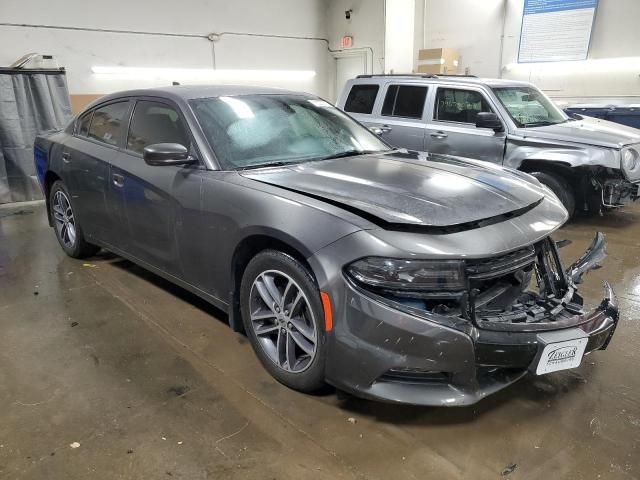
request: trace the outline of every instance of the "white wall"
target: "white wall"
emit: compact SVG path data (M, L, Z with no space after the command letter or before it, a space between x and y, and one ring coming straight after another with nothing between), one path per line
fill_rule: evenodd
M447 47L457 48L460 52L460 73L468 72L480 76L509 78L530 81L536 84L559 102L573 103L578 102L609 102L640 103L640 1L636 0L599 0L589 56L593 60L626 57L637 57L635 61L628 61L618 65L614 62L561 65L554 63L543 65L516 65L524 0L417 0L424 3L424 48ZM500 56L503 19L505 30L503 52Z
M503 11L503 0L417 0L423 3L424 27L423 48L455 48L460 52L459 67L459 73L464 73L468 69L469 73L481 76L495 77L499 75L500 38L502 25Z
M359 64L360 73L382 73L384 69L384 0L328 0L327 21L328 38L332 49L340 50L340 41L343 36L348 35L353 37L353 46L348 52L341 51L334 52L329 65L333 81L330 86L329 99L335 99L342 89L343 83L343 77L336 79L337 62L352 62L354 58L362 60ZM344 11L352 9L351 19L347 20Z
M414 32L415 0L386 0L385 5L385 71L391 73L411 73L414 66Z
M66 0L62 2L47 0L1 0L0 5L0 22L106 29L129 30L205 35L209 33L228 31L310 37L327 37L327 0L179 0L156 0L152 1L114 0L107 3L90 0ZM166 80L148 79L126 80L92 74L90 68L95 65L108 66L112 65L193 68L212 68L212 43L204 38L186 38L33 28L0 26L0 65L8 65L24 54L34 52L54 55L60 65L67 67L69 88L72 94L106 93L122 89L167 84ZM215 45L216 64L219 69L261 69L314 70L318 73L312 80L263 82L258 79L234 79L233 83L261 83L303 90L326 96L330 83L327 45L324 41L283 39L224 35Z

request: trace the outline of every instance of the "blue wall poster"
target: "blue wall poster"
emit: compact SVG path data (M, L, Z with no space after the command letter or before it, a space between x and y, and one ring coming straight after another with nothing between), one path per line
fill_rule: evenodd
M586 60L587 57L597 5L597 0L525 0L523 14L518 59L518 63Z

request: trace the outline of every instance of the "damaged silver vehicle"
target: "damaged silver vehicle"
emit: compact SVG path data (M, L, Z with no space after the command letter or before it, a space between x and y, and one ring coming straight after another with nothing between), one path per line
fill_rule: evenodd
M606 254L603 234L597 234L585 255L565 270L552 235L569 217L556 194L525 173L477 161L443 155L427 155L392 149L374 134L325 101L307 94L255 87L175 87L112 93L81 112L64 130L37 137L34 150L36 169L47 203L49 221L63 250L74 259L89 256L105 247L209 301L227 313L231 327L245 332L264 367L281 383L302 391L313 391L328 383L359 396L383 401L446 406L469 405L529 374L539 375L579 366L585 354L608 347L619 319L612 287L605 283L603 299L587 310L576 288L583 275L600 264Z
M395 146L413 150L456 155L493 162L529 173L554 191L572 216L575 211L599 212L624 205L640 198L640 130L603 120L576 115L568 116L531 83L500 79L483 79L470 76L412 75L362 75L347 82L338 102L338 106L375 131L386 141Z

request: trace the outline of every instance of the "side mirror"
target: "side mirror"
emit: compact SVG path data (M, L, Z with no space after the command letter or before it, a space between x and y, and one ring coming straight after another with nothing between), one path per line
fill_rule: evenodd
M502 123L497 114L490 112L478 112L476 119L476 128L488 128L492 129L496 132L500 132L504 131L504 127Z
M384 132L385 131L381 128L377 127L369 127L369 130L376 135L381 136Z
M184 165L194 163L195 159L189 156L189 153L186 147L177 143L161 143L149 145L143 149L143 160L149 165L153 166Z

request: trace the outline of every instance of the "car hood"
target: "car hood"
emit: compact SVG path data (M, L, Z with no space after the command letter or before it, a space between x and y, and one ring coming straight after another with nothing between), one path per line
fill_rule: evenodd
M472 228L469 224L492 219L499 221L524 213L539 204L545 196L545 192L535 180L528 176L493 164L443 155L406 153L372 154L353 157L311 162L285 167L255 169L241 172L244 177L323 200L356 213L376 223L410 226L448 227L461 226Z
M613 122L585 116L582 120L570 121L554 125L518 129L517 134L524 137L538 138L547 140L564 141L611 148L620 148L631 143L640 143L640 130Z

